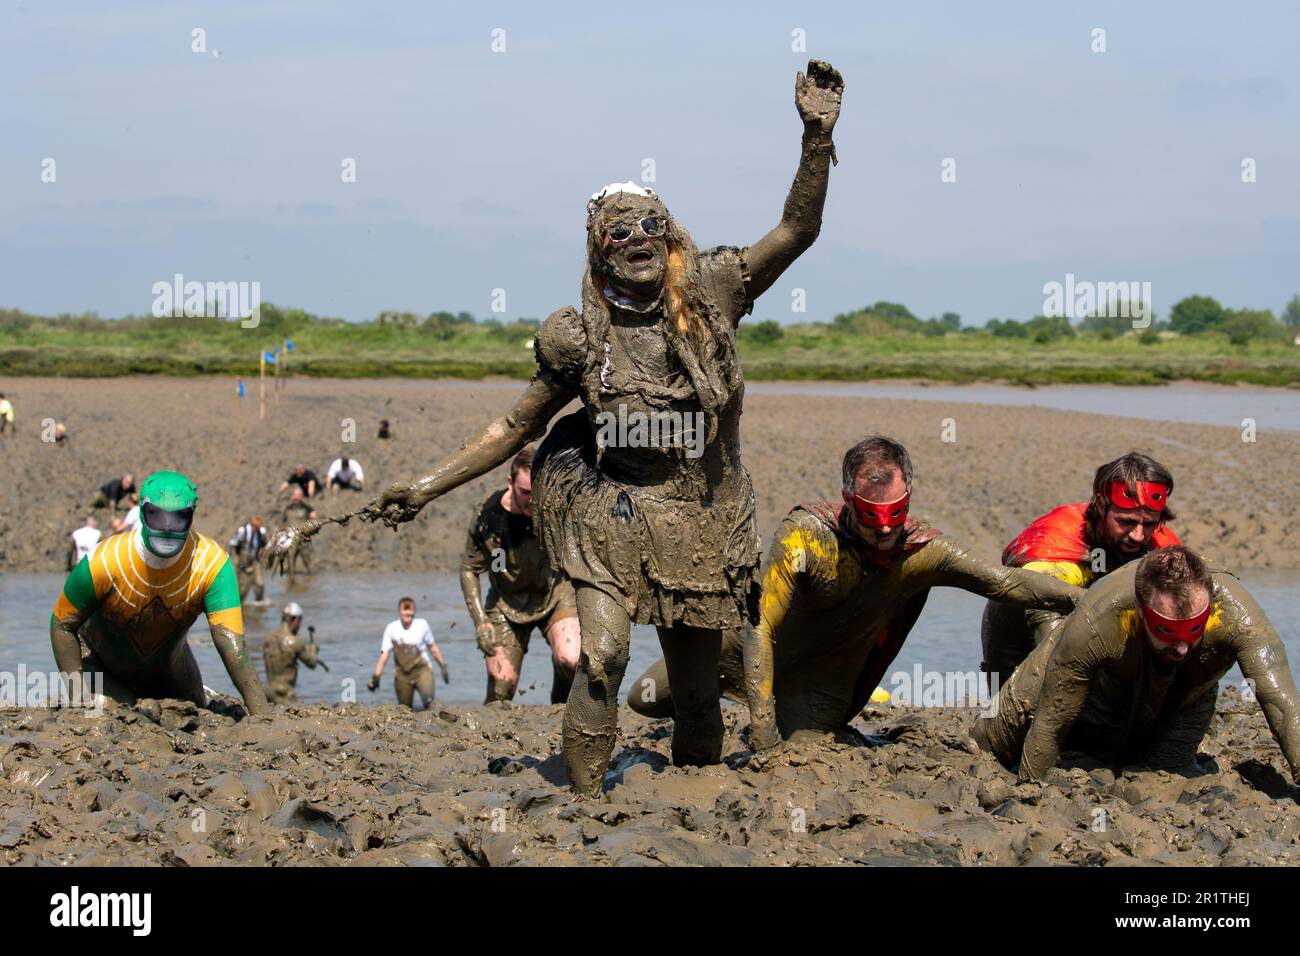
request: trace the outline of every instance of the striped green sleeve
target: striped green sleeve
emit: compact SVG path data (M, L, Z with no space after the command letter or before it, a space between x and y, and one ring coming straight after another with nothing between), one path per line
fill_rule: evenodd
M204 598L204 609L207 614L240 607L240 602L237 578L227 556L223 561L222 566L208 588Z

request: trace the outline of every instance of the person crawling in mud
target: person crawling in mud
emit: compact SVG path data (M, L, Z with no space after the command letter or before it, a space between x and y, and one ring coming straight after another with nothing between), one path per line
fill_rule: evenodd
M1234 664L1240 666L1250 695L1258 699L1296 781L1300 783L1300 712L1285 649L1275 629L1241 582L1229 571L1211 566L1184 546L1173 546L1155 551L1107 576L1092 587L1062 628L1037 647L1000 690L990 716L978 718L971 733L977 744L1019 775L1021 781L1039 781L1066 751L1082 752L1102 761L1180 772L1195 772L1196 755L1215 711L1219 681Z
M514 457L505 491L494 491L476 512L468 533L460 571L461 588L475 628L478 646L486 658L487 684L485 703L514 699L520 668L534 628L541 629L551 650L553 673L551 704L565 704L581 650L573 586L549 565L534 531L531 473L534 456L533 448L525 448ZM487 573L490 585L486 601L481 594L480 575Z
M296 602L291 602L283 609L281 626L264 640L263 657L266 673L266 691L268 698L275 703L291 703L296 701L295 690L300 662L311 670L324 663L319 660L319 648L313 636L310 642L304 640L299 633L303 619L303 608Z
M142 527L106 538L69 573L49 623L54 658L61 672L96 674L109 698L129 704L140 698L175 698L206 706L206 696L200 672L185 635L199 614L206 614L214 646L251 715L266 713L270 708L245 646L242 615L235 572L222 545L192 528L198 494L190 480L177 472L159 470L148 477L141 487Z
M800 162L779 224L750 247L698 250L690 236L653 191L631 183L612 184L596 193L587 205L587 267L582 286L582 312L567 307L550 315L534 339L539 370L515 406L414 483L398 483L354 515L398 527L439 496L498 466L545 432L547 424L576 397L583 408L557 422L538 451L533 471L536 527L551 565L573 582L583 647L563 719L563 749L572 786L579 794L599 795L617 736L618 692L627 665L631 622L656 625L676 694L672 759L677 766L718 763L723 735L717 674L723 633L756 618L760 553L751 480L741 463L739 423L744 393L734 334L740 320L818 235L833 156L832 132L839 114L844 81L829 64L814 60L795 82L795 102L803 127ZM277 535L271 556L287 554L322 525L318 520Z
M900 443L882 436L870 436L847 450L842 463L842 502L838 508L824 501L794 507L778 528L763 577L760 621L750 632L729 631L722 650L721 683L729 697L748 700L751 713L751 745L759 751L776 747L782 739L817 739L829 734L853 743L861 739L848 726L866 704L915 623L933 586L953 586L1022 606L1069 613L1084 590L1037 572L1005 568L982 561L934 529L908 518L913 478L911 458ZM628 705L648 716L670 717L675 688L671 673L660 661L633 683Z
M1035 520L1008 545L1002 555L1003 565L1039 571L1086 588L1108 573L1154 549L1182 543L1168 525L1175 517L1167 505L1174 488L1173 476L1163 465L1141 452L1133 451L1096 469L1091 501L1060 506ZM1024 610L992 599L986 605L982 621L983 669L994 693L1034 648L1063 625L1064 617L1051 611Z

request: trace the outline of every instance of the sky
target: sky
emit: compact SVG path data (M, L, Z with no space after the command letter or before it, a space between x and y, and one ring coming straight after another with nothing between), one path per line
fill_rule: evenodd
M1157 315L1188 294L1213 295L1229 306L1280 309L1300 288L1299 5L1284 3L837 3L477 4L289 2L56 2L0 0L0 306L38 313L147 314L159 280L260 282L261 300L360 321L388 309L539 318L579 298L587 196L609 182L641 179L651 159L656 191L700 246L752 244L777 223L800 153L793 79L813 56L840 69L846 82L824 225L817 243L756 304L756 318L816 322L879 300L902 302L922 318L954 310L969 324L1042 312L1047 282L1150 282Z

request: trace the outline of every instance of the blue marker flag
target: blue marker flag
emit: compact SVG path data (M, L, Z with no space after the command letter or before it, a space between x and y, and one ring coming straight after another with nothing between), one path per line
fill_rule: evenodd
M237 396L242 399L245 395L245 387L242 378L237 380Z
M264 352L264 357L267 362L274 364L276 360L276 354L271 352Z
M295 350L296 348L293 342L289 340L285 340L284 347L286 351Z

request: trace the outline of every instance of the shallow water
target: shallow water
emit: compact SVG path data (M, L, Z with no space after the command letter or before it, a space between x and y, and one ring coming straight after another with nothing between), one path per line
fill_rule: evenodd
M292 599L305 608L304 628L314 625L321 656L331 671L300 669L296 694L307 703L337 703L349 689L362 704L391 703L394 699L392 662L377 693L364 688L377 660L383 628L395 618L398 599L408 595L417 601L417 616L427 618L450 669L450 684L438 683L436 695L447 703L481 704L486 686L485 669L462 598L457 576L366 573L334 574L301 577L290 590L280 579L268 579L271 607L245 609L245 625L251 653L260 675L265 676L260 651L265 636L279 626L279 608ZM918 624L882 684L895 691L918 664L926 671L977 672L980 660L979 628L984 599L959 590L942 588L933 590ZM14 673L21 662L29 671L54 669L48 634L49 615L64 575L11 573L0 577L0 671ZM1246 572L1243 579L1277 628L1292 659L1300 653L1300 606L1296 601L1296 571ZM551 672L548 647L540 634L535 632L522 668L519 703L549 703ZM200 616L189 636L207 687L232 695L236 692L210 641L204 617ZM657 638L651 626L633 627L631 660L622 689L623 700L633 679L660 656ZM1239 684L1241 674L1234 668L1225 683Z
M835 383L757 382L746 384L747 394L789 394L935 401L962 404L985 404L1044 408L1176 422L1243 428L1243 419L1253 419L1257 430L1300 430L1300 390L1262 387L1242 387L1187 383L1177 383L1165 386L1091 386L1057 385L1032 388L987 384L944 386L858 382Z
M1242 428L1242 419L1253 418L1257 430L1300 430L1300 389L1257 386L1228 386L1184 381L1162 386L1056 385L1033 387L990 384L944 385L898 382L845 382L747 381L746 394L852 397L1044 408L1153 420ZM507 379L490 379L473 383L476 388L519 391L520 383ZM424 389L465 385L464 381L444 380L432 381L412 380L411 385Z

